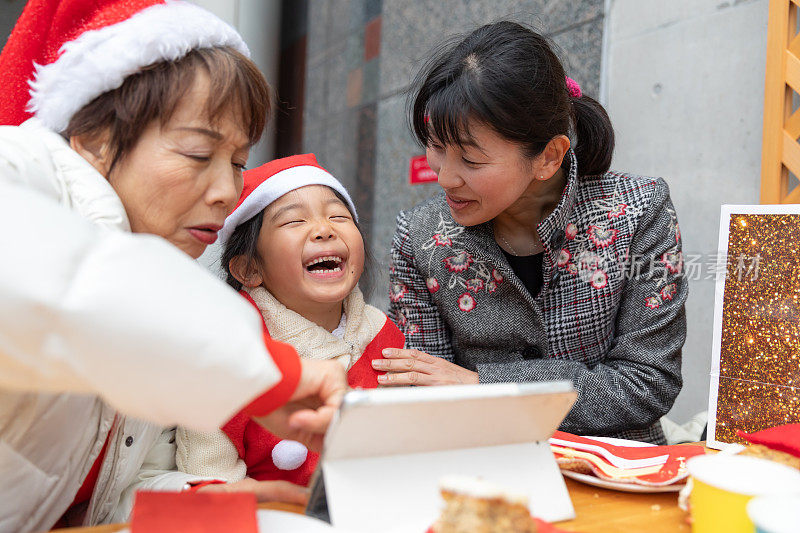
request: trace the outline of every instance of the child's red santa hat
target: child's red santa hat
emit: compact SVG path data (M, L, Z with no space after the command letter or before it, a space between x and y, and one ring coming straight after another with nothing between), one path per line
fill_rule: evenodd
M226 241L237 227L259 213L274 201L291 191L310 185L324 185L339 193L345 200L349 209L357 221L357 215L355 206L345 187L332 175L320 166L313 154L302 154L274 160L256 168L244 172L244 187L237 206L227 218L223 228L217 233L221 242Z
M229 46L249 56L249 51L237 32L213 14L195 5L179 0L29 0L0 56L0 125L18 125L34 115L53 131L63 132L74 114L98 96L121 86L125 78L140 71L143 67L162 61L180 59L193 49Z

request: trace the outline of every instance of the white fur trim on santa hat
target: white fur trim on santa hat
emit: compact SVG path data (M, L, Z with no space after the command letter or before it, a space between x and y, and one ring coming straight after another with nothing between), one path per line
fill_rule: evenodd
M346 189L336 178L321 168L309 165L291 167L274 174L257 186L227 218L223 227L218 234L219 241L226 242L236 227L250 219L276 200L287 193L305 186L314 185L326 185L344 197L357 222L358 218L355 206Z
M36 65L35 79L30 81L31 97L27 108L49 128L57 132L65 130L74 114L99 95L119 87L128 76L137 72L143 67L161 61L179 59L193 49L220 46L231 46L249 57L249 51L239 34L230 26L211 13L195 5L178 0L169 0L164 4L151 6L120 22L97 30L87 31L74 40L64 44L57 60L47 65Z

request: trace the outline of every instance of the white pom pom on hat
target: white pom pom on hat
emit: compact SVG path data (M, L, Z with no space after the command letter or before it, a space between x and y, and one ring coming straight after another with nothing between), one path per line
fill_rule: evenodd
M273 462L278 469L286 471L291 470L295 470L304 464L307 458L308 450L302 443L291 440L282 440L272 449L272 458Z

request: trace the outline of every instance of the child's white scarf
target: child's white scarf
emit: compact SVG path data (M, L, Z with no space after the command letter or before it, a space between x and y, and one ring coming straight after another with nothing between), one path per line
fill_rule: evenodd
M274 339L292 345L297 351L301 358L323 360L336 359L348 370L363 353L365 348L377 335L383 327L387 319L385 314L376 308L365 303L361 290L357 286L344 301L344 313L346 317L345 331L342 340L320 326L297 313L287 308L263 287L244 288L254 301L261 312L270 335Z

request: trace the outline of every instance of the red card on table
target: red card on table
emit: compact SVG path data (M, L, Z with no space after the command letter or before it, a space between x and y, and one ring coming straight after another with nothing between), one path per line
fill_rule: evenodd
M235 531L241 533L258 533L256 513L256 500L254 494L242 493L147 492L138 492L136 496L132 516L131 533L162 533L180 531L186 533L207 533L223 531Z

